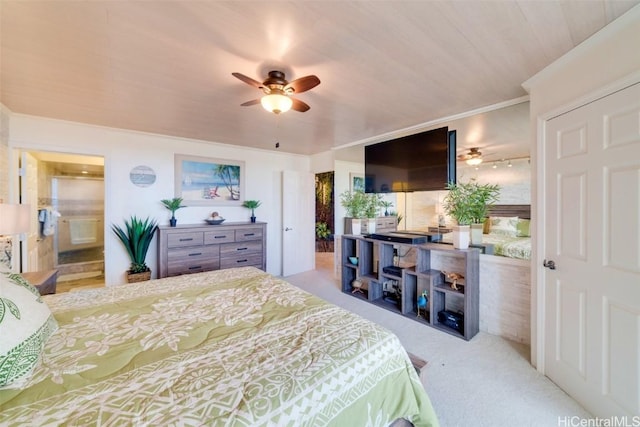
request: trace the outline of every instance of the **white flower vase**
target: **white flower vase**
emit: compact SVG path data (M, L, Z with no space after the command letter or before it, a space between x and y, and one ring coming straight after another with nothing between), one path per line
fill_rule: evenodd
M466 249L469 247L470 239L470 226L466 225L461 225L463 226L457 225L459 226L453 226L453 244L454 248L459 249Z

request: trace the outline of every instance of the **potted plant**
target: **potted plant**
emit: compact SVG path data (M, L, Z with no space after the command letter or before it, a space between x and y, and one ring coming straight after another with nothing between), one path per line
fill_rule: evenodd
M125 227L124 229L117 225L112 225L112 229L125 248L129 256L131 263L130 268L127 272L127 279L128 283L150 280L151 271L145 262L147 253L151 242L157 227L156 221L149 218L142 220L133 215L129 221L125 220Z
M479 226L480 242L474 241L474 243L481 243L482 231L482 224L486 217L489 208L498 200L499 194L499 186L494 184L478 184L474 179L466 183L460 182L456 184L450 183L447 186L448 192L443 201L443 207L446 213L455 219L458 225L453 228L453 233L454 247L461 249L466 249L469 244L469 232L471 224L479 224Z
M175 228L177 220L175 217L175 213L177 210L186 206L182 205L183 198L175 197L171 199L162 199L161 202L167 209L171 211L170 226Z
M251 222L254 223L256 222L255 211L255 209L259 207L262 203L258 200L245 200L242 205L242 206L246 208L251 209Z
M392 207L393 207L393 203L389 201L383 200L381 200L380 205L381 207L385 208L384 214L385 216L389 216L390 214L388 209Z
M323 252L330 252L329 247L331 236L331 231L328 227L327 223L323 222L316 222L316 226L315 229L316 233L316 237L318 241L318 251Z
M359 235L361 230L361 218L365 217L365 212L368 202L368 197L363 191L353 191L347 190L340 194L341 205L346 209L345 226L345 233L348 234L349 229L353 235Z
M368 221L367 228L367 234L375 233L376 227L376 217L378 216L379 208L381 207L382 197L380 194L369 193L371 194L365 194L366 200L366 204L364 214Z

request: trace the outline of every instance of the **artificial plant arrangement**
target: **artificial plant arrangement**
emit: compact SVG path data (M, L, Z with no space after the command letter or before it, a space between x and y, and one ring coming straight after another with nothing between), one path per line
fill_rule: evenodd
M129 220L125 220L125 228L113 224L112 229L125 248L129 256L131 263L128 273L128 282L135 282L150 279L151 271L146 264L146 258L152 239L157 228L157 222L149 218L142 220L133 215Z
M346 216L352 218L361 218L365 216L365 212L367 208L368 204L368 197L364 192L360 191L351 191L347 190L340 194L341 205L345 208L346 212Z
M364 194L367 200L364 214L366 218L372 219L378 216L379 209L382 205L382 196L379 194L369 193L371 194Z
M175 197L171 199L162 199L161 202L167 209L171 211L170 226L175 228L177 221L175 217L175 213L177 210L187 206L183 205L182 206L183 198Z
M251 222L254 223L256 222L255 211L255 209L259 207L262 203L258 200L245 200L242 205L242 206L246 208L251 209Z
M389 208L393 207L393 203L389 201L383 200L380 201L380 206L384 208L385 208L384 214L385 216L389 216L390 215L389 210Z
M443 207L449 216L453 217L459 225L466 225L483 223L487 215L489 209L498 201L500 188L497 184L478 184L474 178L468 182L450 183L447 184L448 193L444 199Z
M469 246L469 226L473 224L482 224L488 213L488 209L498 201L500 188L497 184L479 184L474 178L468 182L450 183L447 184L448 193L443 200L443 207L447 215L455 219L459 227L454 227L454 247L463 249ZM472 243L476 244L482 242L482 227L476 227L476 231L472 235Z

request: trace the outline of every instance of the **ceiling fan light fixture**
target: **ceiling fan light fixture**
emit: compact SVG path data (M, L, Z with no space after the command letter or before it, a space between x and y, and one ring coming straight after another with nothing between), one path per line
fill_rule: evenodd
M483 159L480 157L473 157L466 160L467 165L476 166L482 163Z
M265 110L273 113L278 114L286 112L291 109L293 102L291 98L285 95L278 93L272 93L267 95L266 95L261 98L261 104Z

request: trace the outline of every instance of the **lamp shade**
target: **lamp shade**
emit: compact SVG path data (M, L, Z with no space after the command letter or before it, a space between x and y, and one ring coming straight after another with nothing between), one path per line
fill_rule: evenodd
M8 235L24 233L30 231L30 205L20 204L0 204L0 235Z
M291 107L293 102L291 98L285 95L277 93L271 93L273 94L266 95L261 98L261 103L264 109L270 112L277 114L282 113L288 111Z

